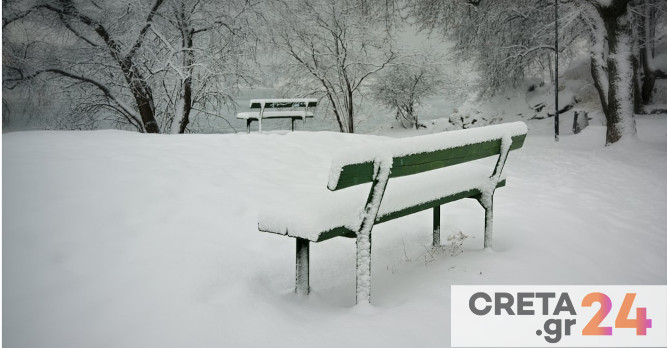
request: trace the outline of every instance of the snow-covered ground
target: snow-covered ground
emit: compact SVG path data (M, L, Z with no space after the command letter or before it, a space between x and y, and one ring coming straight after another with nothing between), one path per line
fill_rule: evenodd
M117 131L73 132L26 132L3 134L3 342L6 347L323 347L360 346L373 347L450 346L450 284L667 284L667 117L641 116L638 120L639 137L604 148L604 127L595 123L576 136L564 135L559 143L553 143L552 120L531 120L525 147L511 154L507 165L508 185L495 195L494 251L483 251L483 210L472 199L443 206L444 235L468 235L463 245L432 254L427 247L431 239L429 211L376 226L373 231L372 306L354 306L355 240L339 238L311 246L311 295L303 298L293 294L295 240L257 231L258 207L284 200L286 187L298 191L326 185L331 158L338 149L381 141L380 136L314 132L224 135L148 135Z

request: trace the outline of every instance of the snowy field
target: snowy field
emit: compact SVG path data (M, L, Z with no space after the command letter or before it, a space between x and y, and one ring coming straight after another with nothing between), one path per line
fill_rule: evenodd
M552 120L532 121L524 148L511 153L506 169L509 183L495 194L494 250L483 251L483 209L470 199L442 206L444 236L461 232L468 236L462 247L430 254L430 211L376 226L373 232L373 306L354 306L355 240L339 238L311 246L311 295L303 298L293 294L295 240L257 231L258 207L280 201L291 186L295 192L326 185L331 157L337 149L383 141L383 137L322 132L222 135L148 135L117 131L73 132L27 132L3 134L3 342L5 347L249 347L447 347L450 343L450 284L663 284L667 283L667 117L639 117L639 136L604 148L604 127L594 124L576 136L563 136L557 145L552 141Z

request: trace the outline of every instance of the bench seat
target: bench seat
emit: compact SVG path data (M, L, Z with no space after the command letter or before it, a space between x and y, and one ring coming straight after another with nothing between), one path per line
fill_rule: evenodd
M370 183L335 192L325 192L326 189L289 196L284 204L272 207L265 207L260 211L258 225L260 231L268 232L320 242L337 236L355 237L361 222L360 213L363 209ZM483 188L489 184L489 164L477 163L482 160L424 173L419 176L408 176L392 179L388 185L375 222L380 223L436 207L449 202L464 198L476 198L480 196ZM505 186L505 177L499 181L497 187ZM322 194L327 194L327 200L322 199Z
M263 118L312 118L314 113L301 110L292 110L290 111L265 111L263 114ZM237 119L255 120L259 120L259 112L241 112L237 114Z

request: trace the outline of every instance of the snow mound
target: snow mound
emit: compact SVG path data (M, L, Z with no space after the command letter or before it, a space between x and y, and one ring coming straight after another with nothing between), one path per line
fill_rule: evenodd
M257 216L262 205L280 205L288 197L326 189L332 159L341 147L363 147L388 140L384 137L320 132L253 135L152 135L113 131L81 132L27 132L3 134L3 345L10 347L241 347L248 346L293 347L326 347L359 346L404 347L409 346L448 347L450 339L450 285L458 284L666 284L667 214L667 118L658 115L637 117L638 136L605 148L605 128L594 123L581 133L554 143L552 121L529 121L530 133L522 150L508 156L509 188L496 191L494 218L494 253L482 252L484 212L475 201L465 199L442 207L442 236L460 231L469 237L461 242L458 256L428 254L432 229L431 212L420 213L375 226L372 247L373 307L355 309L355 240L340 238L311 246L311 296L294 296L294 240L257 231Z

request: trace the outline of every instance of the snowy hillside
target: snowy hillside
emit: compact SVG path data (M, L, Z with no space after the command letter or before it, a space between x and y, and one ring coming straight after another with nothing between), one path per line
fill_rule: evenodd
M667 180L667 117L639 116L637 137L604 148L605 128L595 123L576 136L563 136L558 144L553 142L553 120L531 120L524 148L511 154L507 165L508 185L496 192L494 251L483 251L483 209L470 199L443 206L443 241L447 235L468 235L462 247L453 246L434 254L429 251L431 212L420 213L377 226L373 231L373 307L354 307L355 240L339 238L311 246L311 296L299 297L294 294L294 239L257 231L258 207L282 201L291 187L294 193L326 185L332 156L338 149L374 143L384 139L379 136L317 132L223 135L149 135L118 131L72 132L27 132L3 134L3 342L6 347L335 347L347 346L388 347L447 347L450 343L450 284L667 284Z

